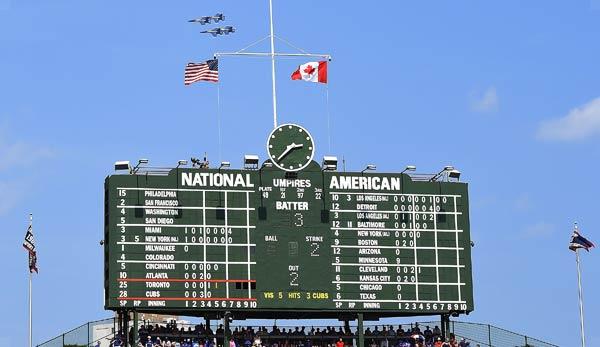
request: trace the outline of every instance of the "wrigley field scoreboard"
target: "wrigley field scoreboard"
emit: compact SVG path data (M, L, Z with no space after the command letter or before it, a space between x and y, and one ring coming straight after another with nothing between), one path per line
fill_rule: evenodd
M289 156L290 143L268 144L272 165L253 170L174 168L164 175L138 174L108 176L105 182L105 308L112 310L164 311L192 315L230 311L238 317L295 316L335 317L341 314L361 312L375 316L423 315L473 311L473 297L467 183L413 181L409 175L398 173L345 172L323 171L309 153L300 153L303 161L298 164L280 160Z

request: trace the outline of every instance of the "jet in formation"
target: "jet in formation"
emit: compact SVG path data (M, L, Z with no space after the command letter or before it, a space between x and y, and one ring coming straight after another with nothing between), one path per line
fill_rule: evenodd
M223 27L215 28L208 30L200 32L210 34L214 37L225 34L226 35L227 35L236 31L235 27L231 26L225 26Z
M202 25L209 24L213 21L216 23L220 22L225 20L225 17L223 13L218 13L213 16L205 16L194 19L189 20L188 22L194 23L198 23Z

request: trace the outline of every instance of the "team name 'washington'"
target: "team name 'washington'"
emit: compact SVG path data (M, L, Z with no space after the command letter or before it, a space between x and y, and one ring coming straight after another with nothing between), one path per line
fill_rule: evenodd
M184 172L181 177L183 186L201 186L224 187L243 187L250 188L255 186L250 179L250 174L219 173L214 173L202 172L200 173Z

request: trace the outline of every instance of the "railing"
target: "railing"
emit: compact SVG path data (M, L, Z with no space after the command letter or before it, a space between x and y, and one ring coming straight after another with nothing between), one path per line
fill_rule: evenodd
M459 341L463 338L470 342L470 347L559 347L553 344L487 324L451 321L449 333L454 334ZM115 336L116 326L116 318L107 319L89 322L36 346L39 347L76 347L93 346L108 347ZM290 346L305 346L305 340L310 339L313 347L331 345L338 337L342 337L348 346L357 346L356 326L351 326L351 330L354 334L345 335L325 334L323 330L326 327L320 327L321 332L314 332L309 336L293 334L297 326L278 326L282 332L284 328L286 333L262 336L263 346L267 346L274 342L279 341L280 346L285 345L280 342L287 340ZM378 347L393 347L399 344L404 338L389 333L389 328L398 329L399 324L372 324L368 323L363 326L365 330L369 329L372 335L365 335L365 346L374 345ZM223 336L214 334L210 336L203 335L194 331L195 325L177 324L179 329L183 328L185 332L166 332L155 334L172 340L207 338L214 339L221 344ZM435 326L441 327L441 323L436 321L401 324L402 328L409 331L417 325L423 332L428 325L432 330ZM232 324L230 328L234 331L241 331L249 326ZM246 338L242 335L238 335L239 345L243 345ZM165 326L165 322L144 322L147 324ZM308 325L303 334L308 335L312 327ZM338 332L341 326L332 326ZM214 331L218 328L213 323ZM193 331L188 333L188 327ZM254 327L255 332L259 327ZM272 327L267 327L270 332ZM385 326L386 332L382 333Z

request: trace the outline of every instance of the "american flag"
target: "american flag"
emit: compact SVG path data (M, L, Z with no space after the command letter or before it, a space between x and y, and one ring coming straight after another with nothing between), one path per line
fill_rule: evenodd
M185 69L185 73L184 84L189 85L195 82L201 81L218 82L218 59L207 60L207 61L203 63L188 63Z

